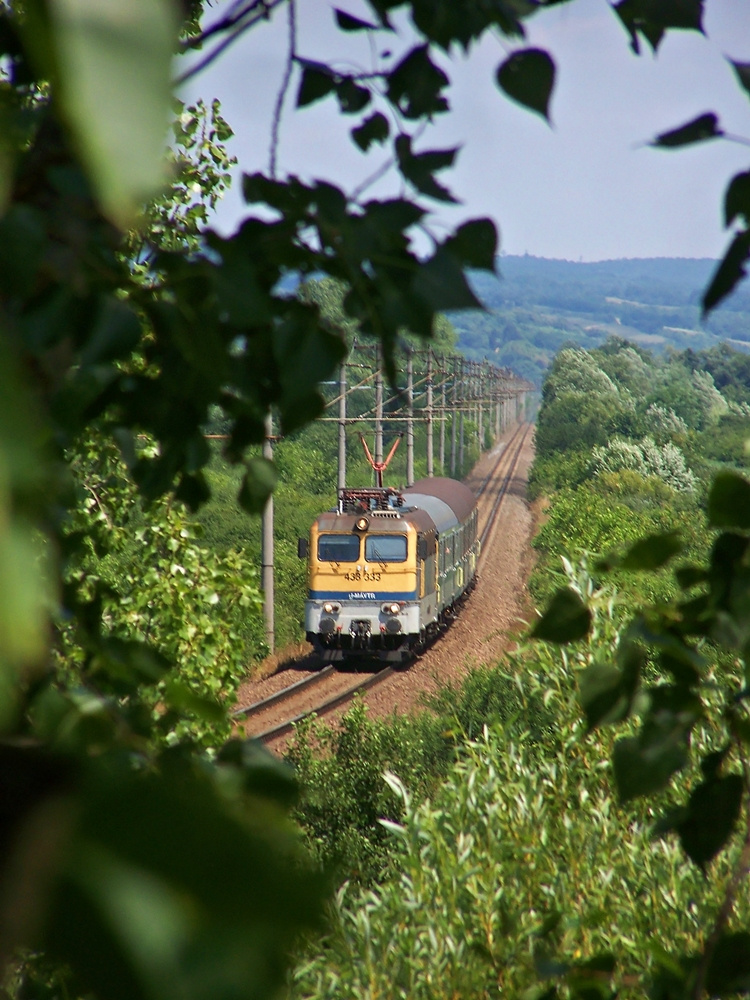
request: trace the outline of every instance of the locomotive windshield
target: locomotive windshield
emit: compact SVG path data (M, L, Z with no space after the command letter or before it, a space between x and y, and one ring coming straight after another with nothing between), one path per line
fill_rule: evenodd
M365 562L405 562L407 557L407 539L405 535L367 535L365 539Z
M318 539L318 560L324 562L355 562L359 559L360 547L360 536L352 534L321 534Z

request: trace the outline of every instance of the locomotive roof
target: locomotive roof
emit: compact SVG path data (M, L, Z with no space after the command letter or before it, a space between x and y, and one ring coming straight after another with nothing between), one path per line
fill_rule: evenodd
M410 526L421 532L428 532L434 528L432 513L424 509L403 508L402 512L384 515L374 511L364 511L369 520L369 532L402 533L407 532ZM357 517L353 514L332 511L321 514L317 519L318 531L355 531L354 527Z
M400 494L404 505L390 508L383 503L376 509L362 511L370 518L370 531L403 532L410 523L420 531L430 531L433 527L440 533L447 531L468 519L476 505L475 497L470 489L458 481L445 477L430 477L419 480ZM356 517L354 512L336 510L321 514L317 520L318 530L327 531L354 530ZM387 492L381 490L344 491L358 494ZM398 496L394 491L387 491Z

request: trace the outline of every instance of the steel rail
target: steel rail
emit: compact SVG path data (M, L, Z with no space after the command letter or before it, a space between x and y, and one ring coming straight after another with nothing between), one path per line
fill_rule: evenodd
M522 432L524 425L519 424L515 429L509 441L505 443L500 453L496 462L481 482L475 494L477 499L482 496L491 478L495 475L500 464L515 444L518 437Z
M335 695L316 706L303 712L256 735L252 738L265 742L288 733L300 722L313 715L322 715L351 700L356 693L374 686L383 681L394 673L394 666L386 666L346 690Z
M516 470L521 452L530 432L531 424L521 425L523 432L512 456L507 473L504 477L480 537L480 553L478 563L478 567L482 564L485 553L485 543L489 537L495 525L500 506L507 493L507 489ZM507 454L507 448L501 457Z
M230 718L245 718L258 713L284 700L293 694L305 688L310 687L319 682L334 670L333 664L329 664L320 670L287 686L272 694L249 705L237 709L230 713Z

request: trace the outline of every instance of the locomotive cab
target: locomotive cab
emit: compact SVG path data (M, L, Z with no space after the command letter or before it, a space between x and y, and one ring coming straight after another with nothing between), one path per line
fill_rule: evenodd
M368 654L396 663L409 657L413 649L437 628L441 616L440 587L441 545L450 539L452 551L457 518L444 503L451 529L442 538L432 513L410 500L409 494L383 488L343 490L336 509L321 515L312 526L307 545L301 544L299 553L308 557L308 597L305 608L306 636L323 658L329 662ZM425 504L436 508L442 501L427 497Z

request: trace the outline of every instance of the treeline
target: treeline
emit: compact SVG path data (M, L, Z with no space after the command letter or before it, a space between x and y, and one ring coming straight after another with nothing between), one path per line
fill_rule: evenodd
M474 289L488 310L483 313L463 312L450 314L459 335L460 347L467 357L477 360L487 357L508 366L540 386L547 365L567 341L588 349L600 346L609 336L618 335L646 349L704 350L726 340L740 349L750 341L750 295L740 288L703 322L699 305L701 290L708 283L716 262L685 259L623 260L587 263L530 257L504 256L498 259L498 276L477 273L473 278Z

